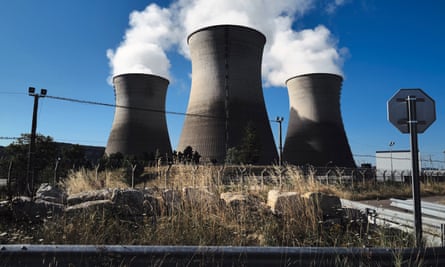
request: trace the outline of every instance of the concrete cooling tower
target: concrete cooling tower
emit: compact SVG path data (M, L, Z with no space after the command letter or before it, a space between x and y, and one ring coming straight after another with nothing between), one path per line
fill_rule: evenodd
M158 149L162 156L166 153L171 154L171 145L168 132L165 114L165 102L167 89L169 82L168 80L158 76L146 74L122 74L114 77L113 82L115 91L116 107L113 124L105 152L107 155L119 152L125 155L141 155L155 153ZM125 108L118 106L131 107Z
M342 120L340 108L340 93L343 79L340 75L316 73L297 76L289 79L286 82L288 89L290 105L290 111L288 128L283 151L283 157L286 162L298 165L304 165L308 164L318 167L332 166L347 167L355 167L355 165L345 132Z
M263 49L266 39L264 35L257 31L246 27L230 25L219 25L201 29L188 36L188 43L190 48L192 67L192 80L190 97L187 110L187 114L199 114L200 116L188 115L185 120L178 147L179 152L183 150L186 146L190 146L208 160L216 159L219 163L224 162L227 149L241 145L245 129L247 124L253 125L259 139L261 154L258 163L270 163L278 158L276 149L266 109L262 90L261 67Z

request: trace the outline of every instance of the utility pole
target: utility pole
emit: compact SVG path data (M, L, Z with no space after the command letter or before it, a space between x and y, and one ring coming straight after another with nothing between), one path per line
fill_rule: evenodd
M442 168L445 169L445 150L443 151L444 155L444 164Z
M277 116L275 120L271 120L278 123L279 125L279 165L281 168L282 164L282 156L283 152L282 141L282 123L284 120L284 118L282 117Z
M392 150L392 146L396 145L395 144L395 142L394 141L390 141L389 145L390 149L390 160L391 176L391 181L394 181L393 166Z
M33 110L32 123L30 141L28 156L28 160L26 180L26 184L22 185L21 192L25 191L29 196L33 196L34 186L34 180L36 175L35 172L34 160L35 154L35 141L36 137L37 121L38 103L40 97L45 97L47 93L47 89L41 89L40 94L35 92L35 87L29 87L28 90L29 95L34 97L34 105Z

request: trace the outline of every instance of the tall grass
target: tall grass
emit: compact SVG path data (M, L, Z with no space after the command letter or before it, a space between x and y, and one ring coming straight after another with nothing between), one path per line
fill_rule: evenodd
M110 171L106 171L98 173L87 169L83 168L77 171L70 171L67 176L62 183L66 190L69 195L87 191L91 191L100 189L105 188L127 188L128 186L123 170Z
M203 198L188 202L186 197L176 209L162 211L160 216L145 214L139 217L124 218L106 209L86 212L70 217L66 216L47 218L40 225L16 222L6 225L0 220L0 243L75 244L179 245L270 246L382 247L390 248L413 247L415 243L411 234L392 229L380 228L354 221L332 222L322 222L320 214L301 199L285 205L283 214L279 216L272 214L265 205L267 198L267 192L272 189L279 189L283 191L292 191L302 194L308 192L321 192L354 199L366 199L380 196L410 193L410 185L363 183L352 185L328 185L318 182L313 175L304 175L300 168L288 166L284 169L277 166L251 168L244 166L228 166L224 168L215 166L185 166L148 168L142 177L136 180L136 188L150 188L160 195L163 189L174 189L180 192L185 187L202 188L214 195L214 199ZM82 170L75 172L71 172L64 182L64 186L69 194L104 188L128 188L129 184L126 172L120 171L96 173L88 170ZM233 205L224 205L218 200L219 195L225 192L241 192L248 196L246 201ZM443 185L429 181L421 185L425 195L443 191ZM406 266L401 256L394 253L394 266ZM346 260L339 257L336 266L354 266ZM5 239L3 233L14 235L14 239ZM15 231L11 233L11 224Z
M295 192L302 194L309 192L321 192L354 199L382 196L386 193L393 193L397 186L360 183L354 186L346 185L325 185L316 180L314 175L306 175L297 167L262 166L251 168L247 166L203 166L180 165L147 168L142 176L135 181L135 188L151 188L159 198L164 189L173 189L181 192L184 187L202 188L215 197L189 202L183 195L181 204L174 209L164 209L160 216L147 214L132 218L123 218L116 214L105 209L87 212L71 217L67 216L48 218L40 225L32 225L32 229L25 225L19 238L5 242L25 243L66 244L123 244L146 245L207 245L248 246L333 246L356 247L372 246L385 247L409 247L414 245L411 235L394 230L389 231L356 221L337 221L323 222L319 213L302 199L285 205L283 215L274 215L265 205L268 191L272 189ZM96 173L88 170L82 170L75 172L71 172L63 182L68 194L104 188L129 188L125 172L121 171ZM247 196L246 200L232 205L224 205L219 199L220 194L225 192L240 192ZM6 230L0 226L0 232Z

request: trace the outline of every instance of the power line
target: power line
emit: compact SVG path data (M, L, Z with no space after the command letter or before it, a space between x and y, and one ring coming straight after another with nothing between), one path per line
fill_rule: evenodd
M20 138L18 137L4 137L0 136L0 139L3 140L15 140Z
M120 105L105 103L93 101L83 100L70 98L54 96L47 95L46 97L49 98L59 100L72 102L86 104L97 105L116 108L122 108L126 109L144 111L161 113L168 114L176 115L189 116L201 117L219 119L223 119L223 118L211 115L198 114L194 113L187 113L170 111L160 110L148 108L135 107Z
M20 92L3 91L0 91L0 94L4 94L15 95L26 95L26 93Z

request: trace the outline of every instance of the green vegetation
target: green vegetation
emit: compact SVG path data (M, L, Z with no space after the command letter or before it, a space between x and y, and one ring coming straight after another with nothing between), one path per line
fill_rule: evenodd
M258 162L260 158L261 152L261 143L258 136L255 128L252 122L249 121L244 128L243 136L240 146L234 147L228 149L225 161L230 164L254 164Z

